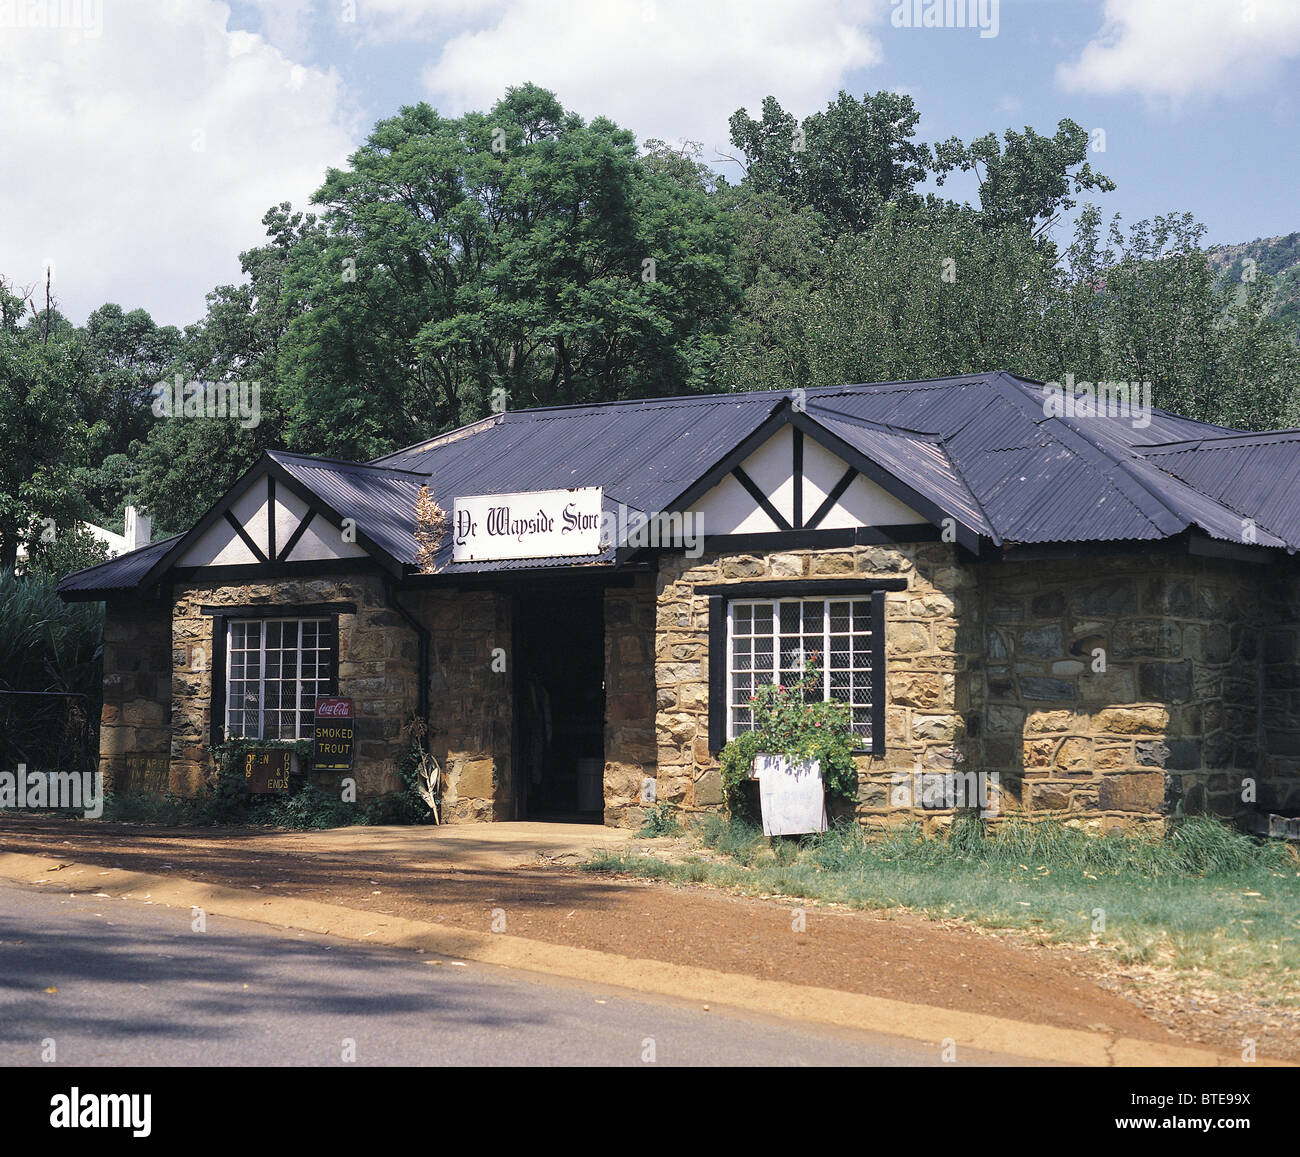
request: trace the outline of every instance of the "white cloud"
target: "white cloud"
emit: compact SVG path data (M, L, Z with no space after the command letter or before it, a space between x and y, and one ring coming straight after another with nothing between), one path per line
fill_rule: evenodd
M1285 0L1106 0L1104 26L1076 61L1059 66L1058 78L1067 89L1104 94L1135 92L1150 98L1178 101L1193 96L1232 95L1258 90L1275 80L1284 62L1300 57L1300 1Z
M702 141L708 155L728 142L727 118L740 105L757 115L763 97L774 94L786 109L802 116L824 106L850 72L880 62L880 43L864 29L884 17L884 0L577 0L494 0L487 25L461 30L446 41L437 59L425 68L423 81L435 105L449 114L490 107L509 86L531 81L555 91L565 106L587 117L605 114L643 139L657 136L673 141L683 137ZM390 16L419 7L446 16L463 10L462 0L439 0L431 5L417 5L415 0L382 0Z
M71 29L10 28L0 35L0 104L5 110L5 129L0 135L0 215L9 225L0 273L25 285L39 281L45 260L54 262L56 293L66 313L77 321L106 300L146 308L161 322L183 324L201 318L204 294L216 284L239 281L238 252L264 240L261 216L269 206L287 198L300 207L322 182L327 165L343 163L359 134L337 74L297 64L255 34L229 30L227 5L206 0L107 0L99 37Z

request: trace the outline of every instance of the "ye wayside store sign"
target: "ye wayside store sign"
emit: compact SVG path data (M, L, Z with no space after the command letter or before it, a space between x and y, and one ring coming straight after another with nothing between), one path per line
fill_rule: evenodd
M453 510L454 562L598 555L601 551L602 488L596 487L455 498Z

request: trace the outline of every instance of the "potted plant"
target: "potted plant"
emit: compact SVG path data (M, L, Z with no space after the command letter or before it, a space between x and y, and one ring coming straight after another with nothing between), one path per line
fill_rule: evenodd
M852 727L849 705L840 701L824 699L819 657L815 654L805 662L802 675L793 683L764 685L750 698L755 726L727 743L720 754L724 792L729 810L734 814L747 811L744 786L761 764L771 771L799 774L819 774L824 790L851 799L857 794L857 768L853 752L859 741Z

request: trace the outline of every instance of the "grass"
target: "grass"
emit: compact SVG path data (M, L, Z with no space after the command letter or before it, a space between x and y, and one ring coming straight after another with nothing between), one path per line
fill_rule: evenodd
M678 883L700 883L757 893L838 903L858 909L908 908L937 917L957 917L988 927L1033 933L1048 943L1093 944L1121 963L1167 967L1227 988L1250 988L1254 994L1295 1008L1300 1000L1300 856L1281 841L1258 841L1207 817L1188 820L1163 839L1117 835L1102 839L1054 822L1008 821L987 833L977 819L958 820L946 836L928 838L912 827L872 836L853 823L798 841L766 838L751 824L709 816L692 829L701 846L679 862L630 850L604 854L586 863L587 870L623 872Z

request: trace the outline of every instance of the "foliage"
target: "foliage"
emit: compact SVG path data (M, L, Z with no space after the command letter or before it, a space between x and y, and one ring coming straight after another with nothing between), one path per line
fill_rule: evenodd
M869 834L852 822L800 840L771 843L750 823L710 816L693 830L714 855L682 862L629 851L603 854L583 866L590 871L616 871L668 881L706 883L754 894L810 899L865 909L912 908L940 918L962 918L986 927L1023 930L1057 942L1089 943L1119 961L1156 963L1186 975L1198 987L1209 984L1295 1004L1294 973L1300 966L1300 934L1293 915L1300 898L1300 858L1283 841L1255 840L1208 816L1189 820L1160 838L1137 835L1092 836L1056 821L1004 820L988 830L976 818L955 821L946 835L927 837L915 826ZM1105 931L1098 933L1094 918L1098 907L1106 913Z
M511 88L489 109L449 118L420 103L379 121L345 167L328 171L309 213L282 201L264 214L265 242L240 254L242 281L212 289L203 318L183 329L157 325L145 311L105 303L79 327L0 278L0 420L10 451L0 463L0 569L48 525L116 524L128 499L151 513L160 535L187 529L270 447L365 460L502 409L719 390L770 389L935 376L1003 368L1048 381L1151 381L1156 406L1214 423L1263 429L1300 421L1297 235L1205 252L1201 225L1179 212L1120 228L1092 204L1079 209L1072 238L1054 235L1083 194L1106 194L1114 183L1089 165L1089 135L1074 121L928 144L918 139L920 111L904 93L844 93L801 121L768 96L757 119L738 109L729 126L743 177L733 185L701 161L697 142L644 141L601 116L586 122L534 84ZM154 417L150 402L154 383L180 380L260 386L259 420ZM41 564L56 573L84 559L69 557ZM972 203L942 195L970 184Z
M19 576L10 571L0 571L0 688L30 691L54 691L85 695L91 704L92 718L97 718L100 699L103 622L103 604L82 602L66 603L55 593L56 578L43 572Z
M913 141L920 116L909 95L882 91L858 100L842 90L825 111L815 113L799 123L771 95L763 101L761 120L755 122L742 108L730 117L731 142L743 152L746 184L757 192L778 192L797 208L809 208L822 216L833 233L867 231L887 205L911 207L920 203L913 188L925 179L934 163L929 145Z
M726 223L701 182L682 181L682 171L640 160L633 136L602 117L586 123L537 86L512 88L489 112L448 119L421 103L379 123L346 170L331 170L316 199L324 208L322 233L295 247L284 285L304 307L290 322L280 360L290 443L346 457L368 456L500 409L682 392L699 387L712 344L725 327L732 290L726 267Z
M647 810L639 834L644 837L650 838L677 835L683 830L673 808L666 804L661 804Z
M824 786L829 792L849 798L857 797L857 767L853 752L859 741L852 727L849 705L837 700L822 700L822 676L817 658L806 659L803 674L792 685L770 684L759 687L751 700L755 727L728 742L720 754L724 792L730 812L742 812L746 806L742 790L756 757L761 753L782 756L792 764L819 762Z
M39 535L29 544L24 569L26 573L37 573L56 579L106 561L110 556L107 544L94 536L86 526L78 523L69 530L57 532L49 536Z
M1087 190L1110 192L1117 187L1111 179L1093 170L1087 161L1089 134L1078 124L1069 118L1061 120L1053 137L1044 136L1027 126L1023 134L1008 128L1001 144L994 133L989 133L965 145L955 137L935 147L937 183L943 185L945 177L955 169L974 173L979 181L980 224L994 228L1012 225L1025 226L1036 236L1044 232L1077 203L1072 196Z
M51 521L60 526L72 524L89 509L73 479L71 467L84 461L85 429L76 412L75 399L83 385L84 363L76 341L62 328L47 337L43 329L18 327L23 301L11 293L0 278L0 428L5 434L5 451L0 457L0 570L13 570L19 545L35 538Z

